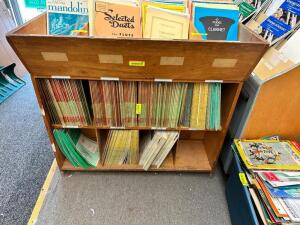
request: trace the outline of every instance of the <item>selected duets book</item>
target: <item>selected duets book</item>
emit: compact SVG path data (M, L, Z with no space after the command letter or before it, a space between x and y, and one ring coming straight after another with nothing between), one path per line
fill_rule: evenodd
M95 0L94 8L90 7L90 9L94 11L89 14L95 19L89 21L93 23L91 26L94 30L92 32L95 36L114 37L137 38L142 37L141 22L141 9L138 1L117 1L113 0L105 1L99 1Z
M51 35L63 35L84 36L89 36L88 29L89 20L88 9L88 4L87 0L47 0L47 33Z

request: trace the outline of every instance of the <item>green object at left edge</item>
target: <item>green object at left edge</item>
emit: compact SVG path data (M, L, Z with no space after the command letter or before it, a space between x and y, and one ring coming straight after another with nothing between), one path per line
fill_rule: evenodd
M46 0L24 0L25 2L25 6L28 8L32 8L45 9L46 7Z

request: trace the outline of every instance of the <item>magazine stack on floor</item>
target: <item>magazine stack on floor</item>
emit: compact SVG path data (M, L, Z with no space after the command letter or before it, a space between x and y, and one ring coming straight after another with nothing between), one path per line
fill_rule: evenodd
M280 141L278 136L273 137L261 140L235 140L232 147L239 157L243 168L245 172L244 177L239 174L241 179L245 179L243 183L247 185L258 215L261 221L261 224L300 224L300 149L298 143L291 141Z

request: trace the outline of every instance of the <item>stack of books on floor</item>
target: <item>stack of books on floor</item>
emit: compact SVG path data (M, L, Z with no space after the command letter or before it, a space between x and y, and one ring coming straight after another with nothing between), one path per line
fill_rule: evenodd
M97 142L87 137L83 134L77 129L70 129L64 130L54 129L53 132L56 141L61 151L64 155L74 167L88 168L92 168L97 166L100 158L99 148Z
M86 97L85 92L83 88L82 81L78 80L60 79L41 79L38 83L39 88L41 92L42 97L50 113L51 121L56 124L68 125L72 126L87 125L91 124L91 116Z
M273 224L300 224L300 149L290 141L270 140L235 140L234 151L238 154L246 175L247 182L243 181L244 184L248 182L248 187L259 218L262 224L266 225Z

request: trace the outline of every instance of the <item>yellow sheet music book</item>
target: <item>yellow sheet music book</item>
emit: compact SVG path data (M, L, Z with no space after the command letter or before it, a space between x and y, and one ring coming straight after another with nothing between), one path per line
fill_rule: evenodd
M300 153L289 141L267 140L243 140L236 139L234 142L237 148L238 152L244 163L248 169L275 169L296 170L300 169Z
M143 35L144 38L165 39L188 39L189 19L188 14L163 9L156 7L149 6L147 10L146 21L145 27Z
M150 6L159 8L164 9L170 10L178 12L186 12L186 7L185 5L177 4L168 4L153 2L146 2L146 1L142 3L142 17L143 19L142 24L143 29L144 31L146 22L147 18L148 8Z

